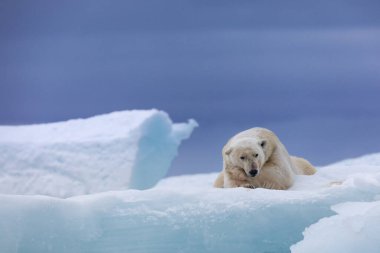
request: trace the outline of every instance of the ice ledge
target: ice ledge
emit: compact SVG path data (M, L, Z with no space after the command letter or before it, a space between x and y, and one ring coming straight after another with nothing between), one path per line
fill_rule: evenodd
M303 234L304 239L291 247L291 253L301 253L305 252L310 253L334 253L338 252L351 253L363 252L368 253L378 253L380 250L379 234L380 230L380 201L375 201L371 202L348 202L335 205L331 209L338 214L320 220L306 229Z
M229 189L216 189L211 186L217 174L183 176L164 179L153 188L146 190L131 190L93 194L62 199L49 197L0 195L0 252L75 252L145 252L226 252L289 253L292 244L294 252L334 252L319 250L328 245L369 245L364 252L377 252L378 240L371 235L378 235L379 208L376 202L372 204L336 205L345 202L372 201L378 197L380 190L380 166L366 165L365 159L360 165L350 166L340 164L321 168L314 176L298 176L294 187L285 191L237 188ZM323 241L323 231L335 231L329 234L329 241ZM305 237L303 241L302 232L312 224L316 224L304 233ZM335 252L353 252L344 250ZM349 244L345 240L353 240ZM336 218L334 211L339 214Z
M166 112L154 110L139 110L115 112L86 119L80 119L54 123L23 126L0 126L0 193L13 194L37 194L63 197L112 190L118 190L130 188L145 189L153 186L166 174L182 140L188 138L193 130L197 125L195 121L190 119L188 123L173 124Z

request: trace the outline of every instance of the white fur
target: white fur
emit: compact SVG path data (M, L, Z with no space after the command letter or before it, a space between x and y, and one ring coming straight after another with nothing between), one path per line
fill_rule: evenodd
M285 147L274 133L267 129L261 128L253 128L239 133L230 139L224 147L222 153L224 166L223 170L215 181L214 186L223 188L236 187L242 187L255 188L259 187L273 189L287 189L293 185L294 179L294 175L299 174L303 174L307 175L314 174L316 170L308 161L302 158L295 157L291 157L288 153ZM255 176L250 175L251 170L258 170Z

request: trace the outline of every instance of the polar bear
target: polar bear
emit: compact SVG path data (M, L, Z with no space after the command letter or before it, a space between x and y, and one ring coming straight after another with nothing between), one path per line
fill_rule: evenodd
M295 175L313 175L317 170L305 159L289 155L285 147L273 132L264 128L253 128L237 134L230 139L224 147L222 151L224 167L214 183L214 187L223 188L237 187L277 189L282 190L287 189L293 185Z

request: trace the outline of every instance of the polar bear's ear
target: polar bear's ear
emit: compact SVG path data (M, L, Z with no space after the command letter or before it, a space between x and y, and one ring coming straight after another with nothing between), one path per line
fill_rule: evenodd
M263 139L260 143L260 145L263 149L265 147L266 143L265 139L264 141Z
M227 149L226 148L225 155L229 155L232 151L232 148L231 147Z

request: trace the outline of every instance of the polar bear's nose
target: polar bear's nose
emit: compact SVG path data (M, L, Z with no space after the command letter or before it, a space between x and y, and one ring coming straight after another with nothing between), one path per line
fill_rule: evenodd
M253 177L255 177L257 175L258 171L257 169L253 169L249 171L249 174Z

